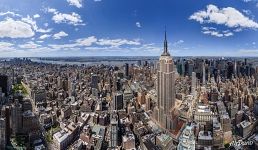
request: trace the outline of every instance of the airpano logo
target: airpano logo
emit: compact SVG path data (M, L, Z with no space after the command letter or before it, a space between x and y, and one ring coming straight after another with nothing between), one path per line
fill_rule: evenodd
M236 141L232 141L230 144L230 146L248 146L253 145L253 141L247 141L240 140Z

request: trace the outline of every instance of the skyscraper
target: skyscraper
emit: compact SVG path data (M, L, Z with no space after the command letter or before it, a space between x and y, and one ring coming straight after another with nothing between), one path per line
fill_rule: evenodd
M6 136L5 135L6 141L7 143L10 139L11 132L10 125L10 116L11 112L10 111L10 107L5 105L4 105L1 110L1 117L5 119L5 124L6 122L5 126L5 130Z
M191 88L191 92L195 97L196 95L196 85L197 87L196 82L196 73L194 72L192 72L192 78L191 85L192 83Z
M111 150L116 150L118 145L117 140L118 140L118 136L117 132L118 126L117 115L114 113L112 113L110 117L110 133L109 148Z
M22 106L19 102L18 100L14 100L16 101L12 104L11 111L11 125L13 134L15 134L21 132L22 126Z
M185 64L184 59L181 59L180 61L182 68L182 74L184 77L186 69L185 68Z
M6 143L6 120L4 118L0 118L0 149L5 149Z
M113 101L114 105L114 108L113 109L115 110L119 110L123 109L123 94L119 92L116 92L114 95L113 99L114 103Z
M95 74L94 73L91 77L91 87L94 88L98 89L98 87L99 77Z
M172 129L172 108L174 107L175 103L175 78L174 63L170 54L168 51L166 32L165 33L164 48L163 52L160 57L159 62L157 76L157 83L158 89L157 87L158 101L158 105L155 109L155 115L156 119L162 127L166 128L167 129Z
M205 85L206 81L206 75L205 64L206 66L205 60L202 65L202 73L203 71L202 76L202 84Z
M0 87L2 88L2 92L5 93L5 97L7 95L8 91L8 76L4 75L0 75Z
M127 63L125 63L125 76L128 77L129 77L129 64Z

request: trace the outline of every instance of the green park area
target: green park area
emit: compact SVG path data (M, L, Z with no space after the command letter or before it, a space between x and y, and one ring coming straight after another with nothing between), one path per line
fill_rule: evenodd
M60 126L58 125L51 127L47 132L45 137L47 142L50 142L51 143L53 139L53 134L61 130Z
M6 147L8 148L6 149L10 149L25 150L26 148L27 143L28 145L28 138L25 136L21 135L17 135L17 136L11 138L11 145Z
M12 89L14 93L19 93L20 92L24 95L28 95L28 92L25 87L21 84L15 84Z

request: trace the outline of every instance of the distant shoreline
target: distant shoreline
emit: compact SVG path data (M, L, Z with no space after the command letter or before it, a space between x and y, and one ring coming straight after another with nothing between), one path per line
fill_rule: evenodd
M143 60L141 61L150 60L158 60L159 58L159 56L70 56L44 57L1 57L0 55L0 60L8 60L16 58L21 58L36 59L43 60L60 61L75 62L73 61L80 62L97 62L101 60L102 61L134 61ZM253 59L257 59L258 57L250 56L172 56L173 58L178 59L182 58L183 59L193 58L210 59L246 59L244 58Z

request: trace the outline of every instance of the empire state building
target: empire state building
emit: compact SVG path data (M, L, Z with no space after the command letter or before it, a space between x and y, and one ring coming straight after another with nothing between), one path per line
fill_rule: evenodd
M175 78L174 63L170 54L168 51L168 47L166 33L165 31L164 49L163 52L160 57L158 65L157 78L157 89L158 101L157 106L154 111L155 118L158 123L163 127L167 129L172 129L172 110L175 104Z

